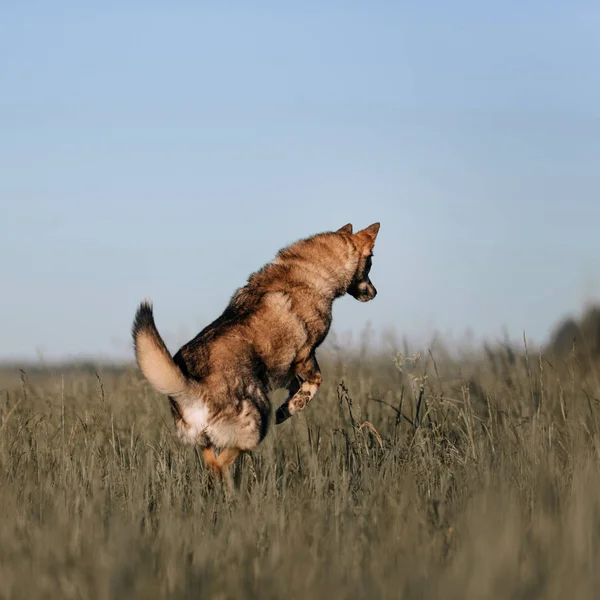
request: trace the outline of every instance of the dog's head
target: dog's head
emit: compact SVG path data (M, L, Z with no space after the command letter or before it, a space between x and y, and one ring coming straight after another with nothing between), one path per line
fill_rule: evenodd
M378 222L354 234L350 223L338 230L338 233L350 236L355 247L358 260L356 269L351 282L347 289L347 293L356 299L361 302L367 302L374 299L378 292L368 276L372 265L373 249L380 226Z

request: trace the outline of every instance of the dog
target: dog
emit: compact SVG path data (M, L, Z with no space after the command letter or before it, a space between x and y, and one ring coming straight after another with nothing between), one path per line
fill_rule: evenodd
M378 222L354 234L350 222L336 231L320 233L298 241L280 250L274 260L250 276L245 286L235 292L223 313L172 357L155 326L152 304L146 300L139 304L132 327L132 332L136 361L143 375L158 392L168 396L177 435L183 443L199 445L207 468L222 478L228 476L228 469L240 453L253 450L266 437L271 417L270 391L285 387L289 396L274 414L277 425L307 407L323 381L315 353L328 334L332 321L332 307L334 300L348 293L358 301L367 302L375 298L377 291L369 277L375 241L381 226Z

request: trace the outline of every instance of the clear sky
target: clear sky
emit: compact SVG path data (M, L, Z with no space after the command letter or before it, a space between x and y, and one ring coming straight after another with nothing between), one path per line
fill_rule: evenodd
M484 337L501 337L504 326L517 338L523 330L541 342L558 319L600 293L600 3L547 1L299 2L23 2L4 0L0 12L0 358L92 356L131 357L129 329L137 303L146 296L154 301L157 324L172 351L219 314L235 289L282 246L304 236L353 222L357 228L381 221L372 275L380 294L368 305L343 297L334 308L335 331L361 330L369 321L377 331L392 326L398 334L426 340L434 330L461 336L468 327Z

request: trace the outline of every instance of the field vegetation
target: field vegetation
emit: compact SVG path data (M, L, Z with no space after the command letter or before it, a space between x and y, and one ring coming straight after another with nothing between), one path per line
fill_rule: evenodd
M419 352L400 343L393 351L327 349L319 355L325 383L306 411L272 430L256 452L239 458L233 470L235 489L229 499L207 473L198 452L175 442L167 400L153 391L133 366L113 367L86 365L31 367L6 366L0 373L0 599L152 599L157 598L270 599L441 598L445 599L600 598L600 312L591 308L580 321L564 321L546 349L534 348L524 339L520 344L496 343L456 354L437 342Z

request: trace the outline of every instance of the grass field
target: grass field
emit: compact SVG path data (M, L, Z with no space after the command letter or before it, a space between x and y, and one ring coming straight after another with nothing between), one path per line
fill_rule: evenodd
M155 393L134 368L93 368L5 369L0 373L0 599L309 598L441 598L448 599L591 598L600 597L600 444L598 436L600 387L592 353L576 348L557 358L544 357L524 343L515 350L499 347L452 357L439 346L415 359L405 348L402 355L368 352L361 355L332 351L321 356L325 384L306 411L271 431L261 448L237 461L234 470L236 490L229 502L209 478L196 451L176 444L166 399Z

